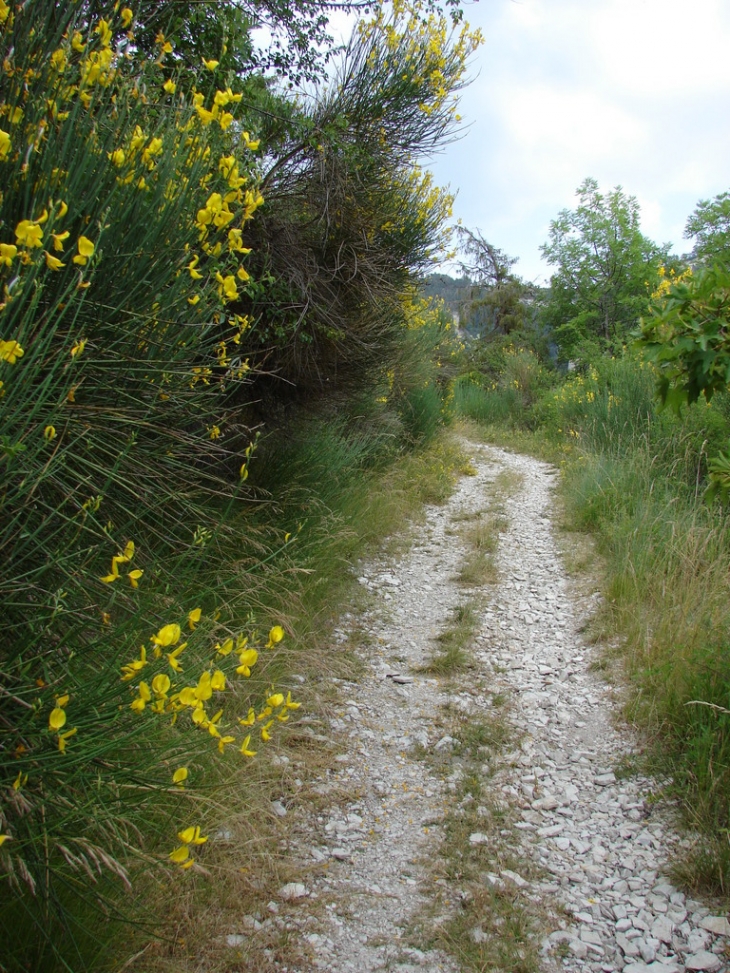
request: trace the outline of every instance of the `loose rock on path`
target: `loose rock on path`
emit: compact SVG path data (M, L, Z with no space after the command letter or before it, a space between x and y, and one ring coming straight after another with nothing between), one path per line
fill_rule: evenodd
M298 921L314 968L336 973L368 973L381 970L455 973L460 968L446 954L415 948L405 933L413 917L439 892L422 863L439 855L439 826L456 785L459 770L441 777L418 752L449 752L455 742L440 727L439 714L447 705L475 715L489 711L495 689L507 695L519 746L503 757L493 783L516 811L521 853L539 878L528 880L511 870L491 880L516 884L529 901L543 901L554 917L541 944L541 970L640 973L728 970L729 921L673 887L663 872L679 842L667 817L647 801L658 783L639 776L617 777L616 770L637 747L629 730L616 725L613 691L590 667L595 650L582 640L581 629L595 607L594 599L576 596L558 555L552 519L555 470L537 459L468 443L476 475L463 478L447 504L430 509L407 554L399 558L380 557L358 568L359 583L368 595L364 614L344 616L335 637L345 643L357 631L366 671L358 683L341 682L330 732L342 747L336 767L314 787L323 809L312 811L290 847L303 863L330 864L294 891L287 887L271 910L310 909L308 921ZM467 554L453 521L485 509L496 474L505 469L518 473L522 484L504 502L509 522L498 547L499 583L483 592L485 606L472 649L477 668L449 682L421 672L435 652L435 640L465 595L455 577Z

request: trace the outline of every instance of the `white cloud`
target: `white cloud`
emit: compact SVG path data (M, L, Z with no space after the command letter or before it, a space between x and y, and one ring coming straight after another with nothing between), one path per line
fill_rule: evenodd
M464 140L450 147L434 166L437 177L460 191L454 212L470 227L479 228L496 245L521 257L519 269L528 278L545 272L537 247L546 239L549 221L563 208L575 205L574 191L586 176L594 176L605 190L618 184L641 201L644 231L659 242L673 241L678 252L688 248L681 231L697 199L710 197L730 187L730 130L726 110L730 89L730 5L721 0L615 0L492 0L467 7L466 19L483 30L487 41L475 60L473 74L479 74L462 99L462 113L471 126Z

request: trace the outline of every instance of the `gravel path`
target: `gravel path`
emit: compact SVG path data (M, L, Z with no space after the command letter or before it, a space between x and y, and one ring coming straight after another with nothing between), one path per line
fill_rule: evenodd
M526 901L545 903L554 917L541 946L541 970L639 973L728 969L729 921L675 889L661 872L678 844L665 815L646 802L657 782L634 776L617 780L616 768L636 746L627 730L615 727L612 689L590 669L593 649L581 640L580 630L595 604L575 594L556 551L551 514L555 471L543 462L490 447L467 444L478 475L463 478L447 505L431 508L408 553L399 559L383 557L359 567L359 582L367 592L365 613L344 616L335 638L345 643L357 632L366 671L360 682L338 684L340 704L331 722L331 735L342 747L336 770L322 777L315 787L322 810L312 811L291 848L304 862L329 863L306 887L287 889L281 897L312 913L303 928L313 967L335 973L368 973L382 970L454 973L458 968L448 956L409 947L405 932L412 917L439 893L423 863L439 853L439 825L460 771L440 776L415 751L448 752L454 741L444 733L439 716L446 706L477 715L489 711L495 690L507 695L520 746L504 756L494 782L514 810L521 852L539 878L527 880L512 871L488 877L491 882L515 884ZM472 648L478 669L450 683L418 672L434 654L435 641L465 593L454 577L467 554L454 528L455 520L484 509L496 475L505 468L520 474L521 486L505 502L510 526L502 533L498 557L501 582L487 590L480 628ZM444 896L446 911L457 889Z

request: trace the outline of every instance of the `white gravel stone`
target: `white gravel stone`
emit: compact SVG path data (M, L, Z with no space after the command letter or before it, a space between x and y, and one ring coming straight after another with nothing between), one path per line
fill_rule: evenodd
M730 923L726 917L722 916L708 916L700 921L701 928L719 936L730 936Z
M706 950L702 950L685 957L685 966L687 971L707 971L707 973L714 973L722 968L723 964L719 956Z
M280 888L278 893L280 898L285 901L295 901L307 897L309 893L305 885L301 883L289 883Z

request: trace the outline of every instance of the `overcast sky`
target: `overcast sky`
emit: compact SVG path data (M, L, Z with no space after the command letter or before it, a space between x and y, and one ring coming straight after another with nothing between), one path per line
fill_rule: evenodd
M520 261L515 269L525 278L543 280L551 271L540 258L538 246L547 240L549 223L562 208L575 206L575 189L588 176L595 177L604 191L618 185L640 201L643 232L658 243L671 242L679 254L691 248L683 238L684 223L699 199L730 189L730 0L481 0L466 4L466 20L483 32L485 41L471 62L472 83L463 93L460 112L468 126L462 138L429 164L439 183L458 191L454 216Z

